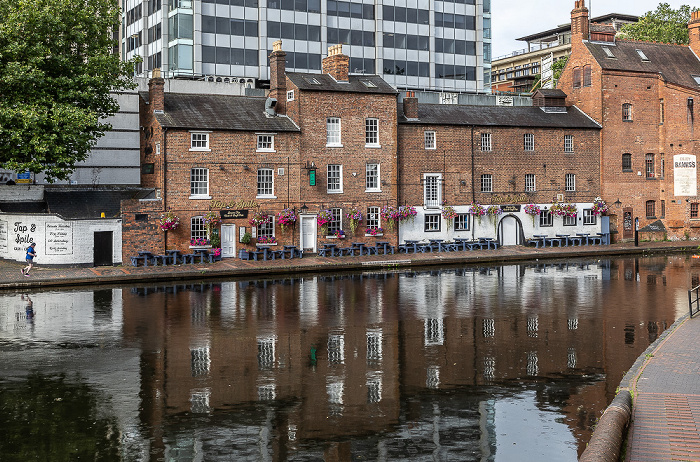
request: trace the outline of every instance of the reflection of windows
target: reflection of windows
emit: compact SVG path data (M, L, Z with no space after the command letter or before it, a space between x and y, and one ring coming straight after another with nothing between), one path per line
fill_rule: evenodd
M190 349L191 355L191 372L193 377L200 377L207 376L209 372L210 368L210 364L209 347L204 347L202 348L198 348Z
M538 336L539 325L537 317L528 317L527 320L526 328L528 336L529 337L533 338L537 338Z
M576 368L577 361L577 357L575 348L571 347L568 348L567 357L567 367L571 369Z
M482 322L482 329L483 337L486 338L493 338L495 335L495 320L493 319L484 319Z
M382 361L382 333L379 329L378 331L368 331L366 335L367 335L367 363Z
M444 342L444 328L443 319L431 318L424 320L424 338L426 346L435 345L442 345Z
M484 357L483 363L484 367L484 379L488 381L492 381L495 376L495 370L496 362L495 357L491 356L486 356L488 357Z
M275 339L272 337L268 338L260 338L257 340L258 350L258 365L260 369L266 369L273 368L275 364Z
M578 328L578 318L569 318L567 322L568 331L569 330L577 330Z
M583 224L586 225L596 225L597 223L597 216L593 213L592 209L584 209L583 212Z
M336 334L334 335L329 335L328 340L328 359L331 364L340 364L344 362L344 335L340 334Z
M527 375L532 376L536 376L539 372L537 352L533 351L527 352Z
M432 389L437 389L440 384L440 371L438 366L429 366L426 372L426 387Z
M210 390L202 390L198 391L192 391L190 399L191 407L191 413L195 414L199 414L206 413L210 412L209 397L210 399Z
M273 401L276 397L276 388L274 384L266 384L258 387L258 401Z
M380 402L382 398L382 387L381 376L373 376L367 378L366 387L367 385L367 404L375 404Z
M327 388L328 402L331 404L342 405L344 400L344 383L340 379L336 378L329 377L329 383L327 383Z

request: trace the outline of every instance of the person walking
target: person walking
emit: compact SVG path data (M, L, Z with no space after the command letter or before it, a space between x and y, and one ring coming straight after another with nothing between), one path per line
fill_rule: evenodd
M26 254L26 258L27 266L20 270L25 277L29 277L29 272L33 266L33 258L37 256L35 249L36 243L32 242L27 249Z

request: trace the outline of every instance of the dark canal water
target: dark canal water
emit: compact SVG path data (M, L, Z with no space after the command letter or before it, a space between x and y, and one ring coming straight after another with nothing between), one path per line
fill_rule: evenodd
M432 270L311 275L275 280L235 280L163 286L115 287L0 294L0 461L126 460L141 461L575 461L590 437L593 425L612 398L623 375L641 353L687 309L687 291L700 272L694 259L676 255L635 259L588 260L492 267L463 267Z

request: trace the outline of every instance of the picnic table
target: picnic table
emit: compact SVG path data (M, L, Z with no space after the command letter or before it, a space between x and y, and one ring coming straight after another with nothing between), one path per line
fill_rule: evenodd
M486 237L479 237L478 240L481 243L485 243L487 247L487 249L494 248L492 249L496 249L498 248L498 244L495 240L494 238Z
M564 246L568 246L570 235L571 234L555 234L556 238L560 239L559 244L560 248L561 247L563 243Z
M406 239L408 240L404 240L404 244L399 246L399 250L400 250L404 249L407 254L409 250L412 250L416 254L419 250L419 240L410 240Z
M540 246L540 242L542 247L546 247L546 240L548 236L545 234L542 234L538 235L533 235L533 241L530 241L535 243L536 247L539 248Z
M171 264L177 264L180 259L182 254L179 250L171 249L165 251L166 255L171 259Z
M394 254L394 249L390 244L389 242L383 241L378 241L376 242L377 254L379 249L382 249L383 253L386 254L390 253Z

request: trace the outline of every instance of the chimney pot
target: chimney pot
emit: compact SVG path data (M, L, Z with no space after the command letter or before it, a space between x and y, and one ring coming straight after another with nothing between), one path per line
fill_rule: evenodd
M337 81L348 82L349 78L348 76L349 72L349 57L342 53L342 43L328 47L328 56L322 60L322 65L323 73L329 74L332 77Z

